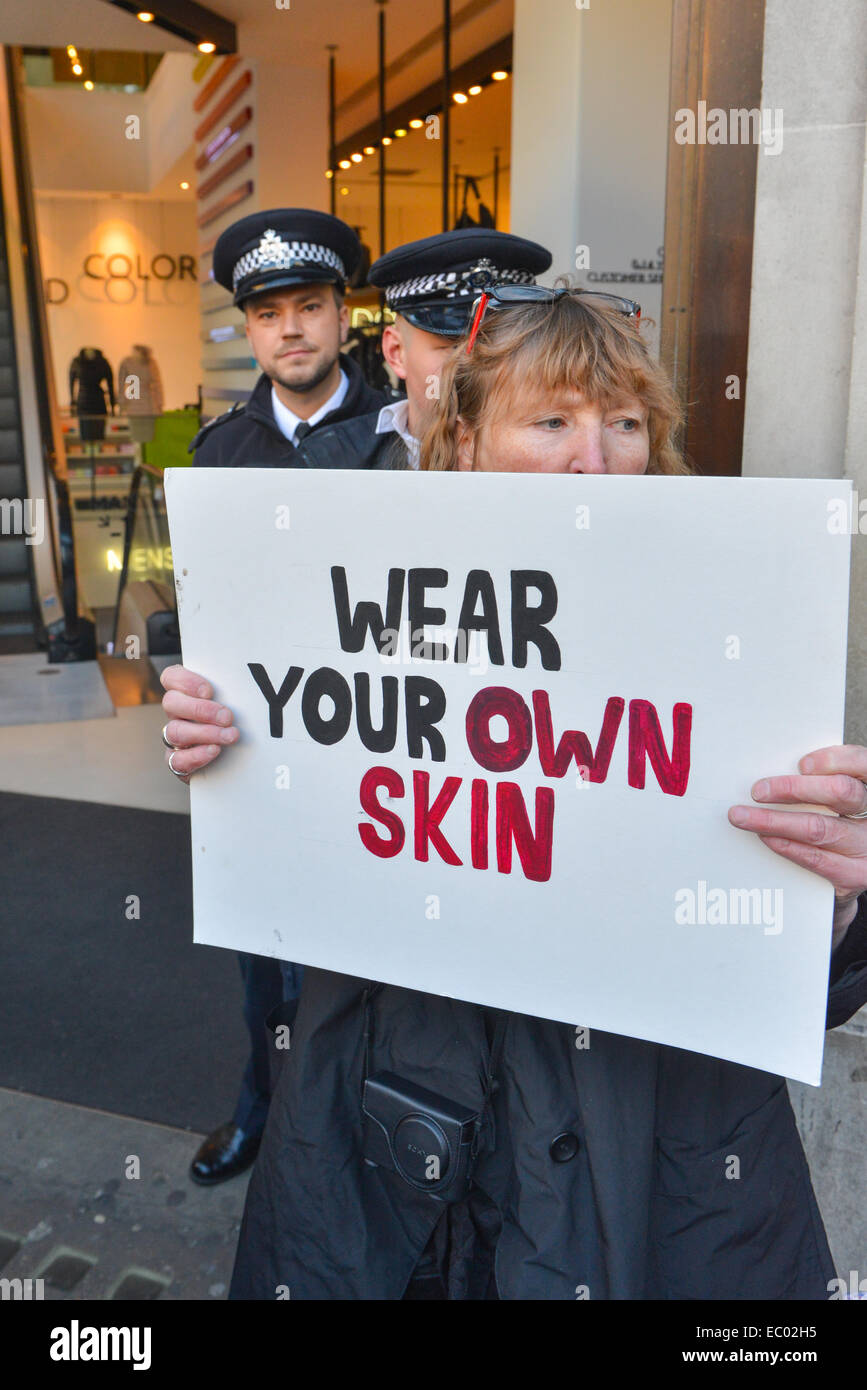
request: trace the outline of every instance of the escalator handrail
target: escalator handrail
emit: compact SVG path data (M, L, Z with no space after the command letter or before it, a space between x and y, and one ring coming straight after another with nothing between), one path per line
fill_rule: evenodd
M26 132L17 65L20 61L20 51L6 45L3 51L8 99L16 189L22 232L23 263L32 354L33 381L38 408L45 482L53 487L56 503L57 531L53 509L47 508L53 549L58 563L65 639L74 644L79 635L79 604L71 504L67 482L58 472L54 417L48 384L51 362L43 300L34 202L27 164Z
M121 605L128 578L130 557L137 518L138 504L142 483L149 476L162 482L165 477L162 470L145 463L136 466L133 472L127 502L123 556L119 581L114 625L112 637L112 649L116 654Z

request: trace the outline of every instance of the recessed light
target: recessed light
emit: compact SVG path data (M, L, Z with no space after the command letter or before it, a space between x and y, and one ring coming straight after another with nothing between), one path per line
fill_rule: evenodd
M144 23L149 23L154 21L154 14L147 11L142 11L137 13L138 20Z
M349 191L349 187L343 186L339 190L341 195L348 195Z
M452 97L457 104L463 104L467 103L468 99L467 95L462 92L455 92Z
M92 80L87 80L83 83L85 90L91 91L94 90L94 84Z
M425 122L420 118L414 118L409 121L410 128L415 129L422 128Z
M394 135L398 138L402 138L406 136L408 132L406 128L401 128L395 129Z
M390 146L393 142L391 136L385 136L382 140L383 146Z
M197 48L200 53L207 54L215 53L216 48L216 44L210 41L205 41L198 43Z
M331 169L325 170L325 177L329 179L333 179L334 175L334 171Z
M493 81L502 81L508 79L509 73L503 70L496 70L491 75Z
M363 155L361 153L355 152L350 157L352 163L361 163L363 159Z
M468 88L468 93L471 97L477 95L481 93L482 89L481 85L475 84Z
M72 67L72 71L76 76L80 76L83 71L82 65L76 62Z
M375 146L369 145L364 147L363 152L366 155L373 155L376 151Z
M351 166L351 161L346 159L339 160L339 167L342 169L349 169Z
M76 47L72 45L68 45L67 50L68 56L73 59L77 58L77 51Z
M181 181L179 185L182 190L187 190L191 187L188 181L184 180L185 181Z

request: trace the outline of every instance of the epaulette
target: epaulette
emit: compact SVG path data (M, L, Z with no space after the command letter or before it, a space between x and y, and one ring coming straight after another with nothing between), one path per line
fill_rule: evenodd
M188 453L191 453L199 447L206 434L215 427L233 418L238 414L244 411L246 406L246 402L236 402L229 410L207 422L194 437L188 447Z

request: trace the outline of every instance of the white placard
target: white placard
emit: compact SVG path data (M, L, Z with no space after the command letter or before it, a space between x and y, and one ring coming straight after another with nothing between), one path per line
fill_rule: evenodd
M848 596L850 484L846 481L197 469L169 469L166 482L185 665L207 677L236 716L242 739L191 782L196 940L695 1050L819 1084L833 903L832 886L729 824L726 812L763 776L794 772L804 753L842 741ZM379 610L385 627L382 653L363 617L365 604ZM460 641L471 614L490 628ZM421 608L435 612L418 646Z

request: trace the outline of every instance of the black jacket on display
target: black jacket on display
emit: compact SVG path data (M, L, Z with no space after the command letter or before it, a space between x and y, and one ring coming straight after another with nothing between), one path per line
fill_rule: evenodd
M366 467L371 465L358 462L340 462L325 448L319 449L316 463L307 463L306 446L335 424L377 411L389 400L387 395L368 386L355 362L342 354L339 362L349 381L349 388L341 404L313 426L308 436L296 446L282 434L274 417L271 399L272 383L266 375L261 375L247 402L212 420L196 435L188 449L196 452L195 465L209 467Z
M104 415L108 413L106 394L113 410L115 402L112 368L100 349L83 348L71 362L69 372L70 399L73 412L79 415Z
M594 1030L579 1047L574 1026L507 1013L492 1103L474 1178L496 1240L495 1277L498 1298L509 1300L827 1300L835 1271L785 1082L777 1075L680 1049ZM280 1070L262 1146L250 1184L229 1297L272 1301L282 1285L294 1300L400 1300L425 1248L448 1248L445 1276L450 1298L491 1297L474 1291L473 1251L480 1249L480 1202L445 1205L392 1172L365 1163L362 1148L365 992L371 989L371 1072L385 1070L475 1109L482 1106L492 1049L485 1009L466 1003L308 967L290 1050L278 1052ZM867 893L845 939L832 959L827 1027L839 1026L867 1000ZM623 989L642 987L624 975Z

